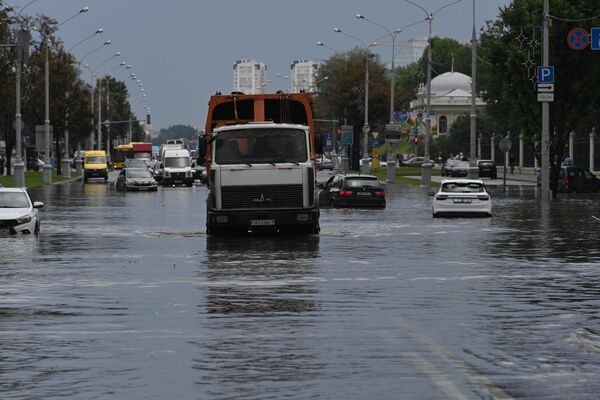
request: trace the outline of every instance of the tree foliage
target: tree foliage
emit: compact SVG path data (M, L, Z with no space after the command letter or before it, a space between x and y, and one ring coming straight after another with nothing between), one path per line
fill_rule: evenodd
M86 150L92 128L92 118L97 109L91 110L91 87L83 81L77 59L66 51L60 39L56 36L57 21L43 15L33 17L24 15L17 19L15 13L9 9L0 5L0 42L5 43L15 43L14 29L19 28L29 30L33 34L31 43L29 60L21 69L21 111L24 128L23 135L29 138L29 145L35 145L35 126L45 124L45 60L48 53L50 78L49 87L49 117L53 132L54 142L52 148L54 156L58 161L57 165L60 173L60 161L63 157L65 133L69 132L70 155L79 146ZM7 154L11 154L15 146L16 133L13 124L16 112L15 83L15 70L16 60L14 48L9 47L0 48L0 138L5 140ZM105 98L102 103L103 119L124 120L133 116L125 83L106 76L104 83L110 87L111 95L111 109L107 115ZM123 137L126 133L126 126L110 126L114 137ZM136 123L133 135L144 136L143 132Z
M541 107L536 98L534 69L540 59L543 0L514 0L511 4L501 9L499 19L489 23L481 38L481 58L486 61L481 63L481 86L485 91L485 99L488 103L487 111L492 119L503 125L504 130L523 133L530 140L539 141L541 130ZM597 68L600 58L598 52L587 50L576 52L570 49L566 42L567 32L576 27L581 27L589 31L595 21L586 19L598 14L597 0L550 0L550 15L572 20L584 20L577 22L569 22L554 18L550 30L550 64L555 66L555 99L550 108L550 153L552 168L550 183L556 188L558 171L565 154L570 132L586 133L600 121L596 112L600 99L600 93L596 89L600 83L600 75ZM523 36L528 41L535 40L539 46L524 45Z

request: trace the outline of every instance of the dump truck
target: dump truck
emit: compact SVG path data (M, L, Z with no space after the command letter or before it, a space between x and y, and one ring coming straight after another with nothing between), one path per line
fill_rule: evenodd
M213 95L209 103L205 131L198 150L204 152L207 176L208 194L206 202L206 230L209 235L226 234L236 232L285 232L309 234L319 234L319 209L316 188L316 159L315 136L311 95L307 93L242 94L234 92L230 95Z

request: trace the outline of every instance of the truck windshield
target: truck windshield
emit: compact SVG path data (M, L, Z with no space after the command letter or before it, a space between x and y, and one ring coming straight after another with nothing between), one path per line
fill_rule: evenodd
M297 129L247 129L245 130L234 130L219 133L215 143L215 160L217 164L262 163L280 163L289 162L294 163L307 162L308 154L305 131Z
M188 157L167 157L164 161L164 167L175 168L188 167L191 165L190 158Z

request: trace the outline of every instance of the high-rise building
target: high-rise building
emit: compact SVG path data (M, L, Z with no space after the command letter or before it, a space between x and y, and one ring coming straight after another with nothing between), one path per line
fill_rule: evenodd
M400 67L415 63L419 61L428 45L427 38L414 38L404 42L400 42L397 46L398 49L396 53L395 61L396 67Z
M296 93L302 91L312 92L316 91L315 79L319 66L318 62L310 60L295 60L291 65L290 82L291 80L291 92Z
M237 60L233 67L233 91L240 92L247 94L259 94L264 93L264 88L267 82L267 66L263 63L253 60Z

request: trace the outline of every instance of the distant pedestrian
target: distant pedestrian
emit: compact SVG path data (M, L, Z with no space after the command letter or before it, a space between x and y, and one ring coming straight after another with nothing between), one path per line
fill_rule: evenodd
M513 155L510 155L509 162L510 167L510 171L511 175L514 174L515 164L515 160Z
M2 176L4 175L5 165L5 160L4 156L0 156L0 176Z

